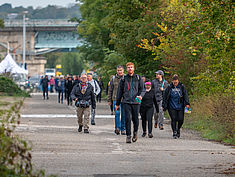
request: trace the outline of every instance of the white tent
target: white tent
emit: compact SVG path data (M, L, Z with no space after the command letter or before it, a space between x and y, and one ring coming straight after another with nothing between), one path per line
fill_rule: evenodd
M10 54L8 54L0 64L0 74L3 73L7 72L21 74L28 74L28 71L22 68L18 65L17 64L14 60Z

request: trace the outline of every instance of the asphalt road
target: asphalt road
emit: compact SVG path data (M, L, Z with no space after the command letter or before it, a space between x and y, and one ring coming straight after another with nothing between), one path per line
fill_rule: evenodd
M154 137L151 139L146 137L142 139L141 135L142 131L139 125L139 137L137 142L129 144L125 144L125 135L114 135L114 118L110 114L109 108L105 102L98 103L97 108L96 126L90 126L90 134L77 133L77 121L74 107L63 104L58 104L56 95L50 95L50 100L42 100L42 95L35 95L31 98L27 98L24 103L21 113L21 123L16 130L18 134L32 143L32 148L33 163L37 169L45 169L47 174L55 174L59 176L67 176L116 177L159 177L206 177L234 176L235 170L235 151L234 147L228 146L213 142L203 140L196 134L183 129L182 134L180 139L173 139L171 130L169 125L165 125L165 130L154 129L153 132Z

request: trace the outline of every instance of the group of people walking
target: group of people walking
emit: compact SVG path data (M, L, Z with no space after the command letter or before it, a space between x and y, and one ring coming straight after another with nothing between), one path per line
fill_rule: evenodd
M173 133L173 138L180 138L180 128L182 127L184 119L184 108L189 106L189 98L185 86L179 82L179 76L174 74L171 85L164 79L164 72L160 70L156 71L156 78L152 82L134 73L135 67L133 63L129 62L126 65L127 74L125 75L123 66L117 66L117 71L116 75L111 77L108 90L108 104L114 106L115 114L115 134L120 135L126 135L126 143L136 142L138 138L139 118L139 114L141 115L142 125L142 138L148 135L149 139L153 137L152 130L153 124L152 124L154 116L154 127L163 130L164 111L168 110L171 120L171 125ZM91 125L95 125L93 115L96 108L96 104L95 97L98 91L94 88L98 87L91 80L92 74L81 74L81 82L74 87L71 93L71 97L75 102L77 109L78 125L79 123L78 132L81 132L84 127L84 133L89 133L89 117L91 112ZM131 127L132 123L133 121L133 132ZM89 108L91 105L91 111Z
M149 138L153 138L152 128L154 127L164 131L164 113L167 109L171 119L171 126L173 134L173 138L176 139L180 137L180 130L184 121L184 112L185 106L188 110L190 104L187 92L185 87L179 80L178 75L174 75L170 84L165 80L163 71L159 70L155 72L156 78L151 81L134 73L135 67L132 62L128 62L126 65L127 74L124 74L124 66L117 66L117 73L110 78L109 85L107 92L108 96L108 104L113 106L115 114L115 127L114 131L116 135L126 135L126 143L136 142L138 138L139 120L139 115L141 116L142 126L142 137L148 136ZM63 93L65 93L68 105L71 105L73 100L75 101L78 123L78 132L89 133L89 120L91 115L91 125L95 125L95 118L96 102L101 102L101 92L103 88L103 84L100 78L96 82L93 78L92 72L87 74L82 74L81 77L73 77L69 76L66 78L61 77L57 82L55 79L55 87L58 94L58 102L63 104ZM46 75L42 80L43 90L43 95L45 100L46 84L50 83ZM154 126L153 123L153 116L154 118ZM132 122L133 124L133 132L132 129ZM49 98L47 93L47 99Z

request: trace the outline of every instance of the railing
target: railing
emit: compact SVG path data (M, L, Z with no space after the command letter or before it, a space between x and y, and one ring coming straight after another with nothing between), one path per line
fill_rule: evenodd
M78 23L76 22L72 22L68 20L70 19L29 19L31 20L26 20L26 26L29 27L48 27L65 26L74 27L78 25ZM4 23L5 27L23 27L23 20L21 19L14 19L12 20L4 20Z

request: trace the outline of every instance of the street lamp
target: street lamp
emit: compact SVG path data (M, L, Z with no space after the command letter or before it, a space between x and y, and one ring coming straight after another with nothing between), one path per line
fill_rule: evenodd
M25 57L26 49L25 45L26 35L26 29L25 20L25 16L28 12L29 11L24 11L23 14L23 67L25 70Z

